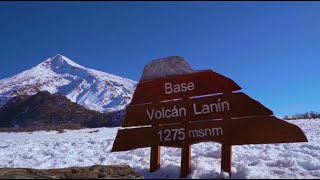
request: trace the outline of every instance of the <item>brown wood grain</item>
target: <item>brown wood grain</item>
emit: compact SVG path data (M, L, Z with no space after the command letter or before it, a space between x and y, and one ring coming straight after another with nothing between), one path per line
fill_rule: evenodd
M125 151L140 148L149 147L155 145L174 147L181 147L187 144L191 145L197 143L211 141L223 144L230 145L259 144L303 142L307 142L307 138L301 129L297 126L272 116L265 116L263 117L259 117L232 119L227 121L219 120L203 122L194 122L189 124L189 132L184 132L190 138L188 143L178 138L173 141L173 134L170 135L169 141L165 141L163 136L161 141L158 133L161 129L162 133L166 130L172 132L173 129L183 128L182 124L166 125L155 127L147 127L127 129L119 130L113 146L112 152L117 151ZM215 128L219 128L221 127L223 131L223 135L220 133L211 133L211 137L208 130L206 136L202 136L199 130L203 130Z
M251 98L245 94L241 92L236 93L231 93L219 95L204 97L183 100L164 102L151 104L131 105L127 106L125 119L122 125L124 127L147 125L162 124L181 123L187 116L191 121L195 121L211 119L217 119L222 118L227 115L233 118L251 116L273 115L273 112L267 108L257 101ZM170 118L166 118L168 116L158 119L154 116L151 120L149 116L152 114L152 109L154 109L154 115L156 114L156 111L160 110L164 115L167 111L169 116L171 112L173 112L173 108L177 108L182 116L175 117L171 116ZM203 105L209 105L214 103L221 105L220 110L224 107L225 111L216 112L215 106L212 106L214 110L209 113L205 113L199 114L203 108L202 109ZM228 110L226 103L221 104L227 100L229 106ZM180 111L181 108L185 108L185 111ZM147 110L150 114L148 116ZM164 111L161 109L164 108Z
M154 80L140 82L137 86L132 99L131 104L140 104L166 100L183 98L184 97L190 97L203 95L210 94L220 93L228 91L236 91L242 88L232 80L222 75L211 70L204 70L193 73L182 75L178 75L169 77L161 78ZM194 90L176 93L166 94L165 91L165 83L179 84L184 83L188 83L193 81L194 85Z

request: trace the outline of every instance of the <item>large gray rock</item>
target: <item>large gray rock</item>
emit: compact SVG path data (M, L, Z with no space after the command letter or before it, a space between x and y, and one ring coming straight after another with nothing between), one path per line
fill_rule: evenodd
M88 167L74 167L59 169L41 169L18 168L0 168L0 179L76 179L133 179L144 179L144 177L138 173L128 166L124 165L96 165Z
M196 70L193 70L186 60L182 57L178 56L170 56L168 57L162 58L154 60L153 60L145 66L141 77L140 80L141 81L156 79L169 76L185 74L196 72Z

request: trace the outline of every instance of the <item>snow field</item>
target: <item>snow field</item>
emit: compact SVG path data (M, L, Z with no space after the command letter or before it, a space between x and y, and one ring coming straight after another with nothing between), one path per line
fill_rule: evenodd
M147 178L179 178L180 174L181 149L175 148L161 147L161 168L157 171L153 173L149 173L149 168L150 148L144 148L128 151L110 153L118 128L97 128L95 129L69 130L63 133L52 131L47 132L43 131L16 133L0 133L0 167L31 168L41 169L54 168L61 168L75 166L88 166L96 164L108 165L115 164L128 164ZM309 142L305 143L300 143L248 145L233 146L232 153L232 178L238 178L242 179L253 178L279 178L283 179L304 178L309 178L316 179L320 178L320 119L314 120L303 120L287 121L299 126L305 133ZM206 142L192 145L191 174L186 178L204 178L219 179L224 174L220 172L221 164L221 145L213 142Z

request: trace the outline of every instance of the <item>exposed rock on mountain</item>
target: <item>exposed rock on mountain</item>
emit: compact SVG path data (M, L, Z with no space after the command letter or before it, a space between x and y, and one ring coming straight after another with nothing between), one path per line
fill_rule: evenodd
M117 116L117 114L111 113L107 114L87 109L77 104L72 102L68 99L62 95L56 94L51 94L46 91L41 91L36 94L31 96L27 95L19 95L13 98L6 103L0 110L0 127L10 128L15 127L21 127L26 128L33 127L37 129L50 129L50 127L57 127L65 125L71 125L79 127L77 128L86 127L94 128L97 127L102 127L119 126L121 122Z

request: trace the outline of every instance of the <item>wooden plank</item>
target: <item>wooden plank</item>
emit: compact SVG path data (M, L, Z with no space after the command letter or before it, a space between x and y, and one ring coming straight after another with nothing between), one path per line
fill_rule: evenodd
M211 141L229 145L256 144L303 142L307 142L307 138L301 129L297 126L272 116L266 116L262 117L258 117L234 119L226 121L221 120L202 122L194 122L189 125L187 133L181 124L167 125L156 127L148 127L128 129L118 130L117 136L113 145L112 152L117 151L125 151L138 148L150 147L151 146L156 145L172 147L181 147L186 144L190 145L201 142ZM186 135L189 139L189 143L185 143Z
M231 120L230 124L226 124L227 127L226 132L231 135L227 135L223 143L231 145L256 144L267 144L299 142L308 142L307 138L304 133L299 127L295 125L279 119L273 116L267 117L251 118L245 119ZM233 135L230 134L233 133Z
M251 98L242 92L237 92L239 93L226 94L204 97L190 99L184 100L164 102L153 104L149 104L133 105L127 106L125 119L122 125L124 127L147 125L160 124L181 123L183 119L187 117L193 121L205 120L210 119L216 119L223 118L227 114L234 118L238 117L255 116L267 115L271 115L274 113L270 110L257 101Z
M153 102L173 99L177 99L185 97L190 97L203 95L210 94L220 93L228 91L236 91L242 88L232 80L222 75L211 70L205 70L193 73L162 78L154 80L141 82L138 84L134 93L131 105L136 104L141 104Z

